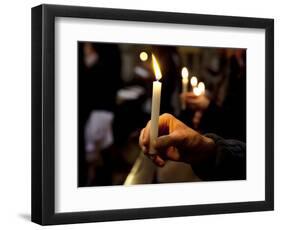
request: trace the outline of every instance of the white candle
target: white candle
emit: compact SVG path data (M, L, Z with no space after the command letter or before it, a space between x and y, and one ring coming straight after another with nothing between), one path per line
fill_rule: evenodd
M153 68L155 73L156 81L153 82L152 104L151 111L151 117L150 136L150 146L149 153L151 154L155 154L156 152L154 148L152 146L155 142L158 136L159 117L160 111L161 95L161 91L162 83L158 81L160 80L162 76L160 68L154 55L152 53L152 60Z
M181 72L182 76L182 92L183 94L187 92L188 90L188 73L189 75L188 70L186 67L183 67ZM182 110L185 110L186 109L186 105L184 99L182 102Z

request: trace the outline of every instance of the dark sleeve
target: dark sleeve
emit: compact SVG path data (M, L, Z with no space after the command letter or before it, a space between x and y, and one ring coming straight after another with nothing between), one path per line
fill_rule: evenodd
M192 165L193 170L197 176L206 181L229 180L246 180L246 144L242 142L235 140L227 140L220 137L214 134L206 134L205 136L213 139L216 145L216 152L215 157L199 165Z

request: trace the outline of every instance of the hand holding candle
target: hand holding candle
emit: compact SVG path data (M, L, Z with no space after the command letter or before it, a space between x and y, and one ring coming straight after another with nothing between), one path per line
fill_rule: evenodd
M203 82L199 82L199 84L195 87L193 88L193 92L186 93L182 98L185 102L187 107L192 111L203 111L207 109L210 103L210 99L205 95L205 85Z
M204 110L209 106L210 100L205 94L205 85L203 82L199 82L196 86L194 83L195 81L196 83L197 79L192 81L193 83L194 84L191 84L193 88L192 92L188 92L182 95L182 99L185 103L186 105L189 109L194 111L199 110Z
M156 79L157 80L153 82L152 104L151 111L151 122L150 141L150 146L149 153L151 154L155 154L156 152L153 147L152 147L158 136L158 131L159 115L160 111L161 95L161 91L162 83L158 81L162 78L161 70L154 55L152 53L152 63Z
M191 78L191 82L192 90L195 96L199 96L204 94L205 92L205 84L203 82L199 82L198 84L198 80L196 76L194 76Z

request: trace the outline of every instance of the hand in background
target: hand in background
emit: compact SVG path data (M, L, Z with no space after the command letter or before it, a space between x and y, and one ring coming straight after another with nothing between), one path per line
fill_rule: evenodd
M184 102L189 109L196 111L201 110L199 111L203 111L207 109L210 103L210 99L204 94L197 96L192 92L188 92L186 93L182 93L181 96L181 100L184 101Z

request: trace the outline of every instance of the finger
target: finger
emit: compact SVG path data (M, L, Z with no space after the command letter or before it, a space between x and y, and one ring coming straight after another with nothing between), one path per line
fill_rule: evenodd
M150 123L152 122L149 121L144 129L143 134L142 140L144 144L144 145L148 146L149 144L149 143L150 137L149 139L150 131L150 125L151 127Z
M177 148L173 147L175 146L170 146L170 147L160 150L158 150L158 156L160 156L164 161L167 160L179 161L180 159L180 154L177 149Z
M168 148L166 152L166 155L169 160L179 161L180 159L180 155L178 151L175 147L172 146Z
M163 167L165 165L165 161L158 155L155 155L154 160L153 158L153 163L160 167Z
M155 146L155 149L161 150L169 148L170 146L174 146L176 143L176 139L174 137L173 133L172 133L168 135L164 135L157 138L156 142L154 148Z
M143 136L144 134L144 129L142 129L140 134L139 141L139 145L144 153L146 153L147 149L146 145L145 144Z

